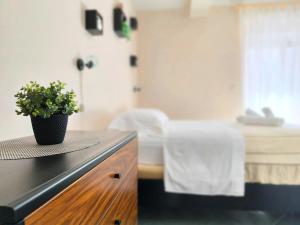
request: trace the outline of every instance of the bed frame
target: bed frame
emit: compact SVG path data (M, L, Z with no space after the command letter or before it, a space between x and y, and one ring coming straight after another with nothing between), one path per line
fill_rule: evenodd
M139 205L142 207L151 207L164 209L167 208L181 208L183 207L188 210L203 209L227 209L250 210L257 210L273 212L288 213L293 213L300 212L300 185L277 185L253 183L246 183L245 192L245 197L211 196L204 196L184 194L179 194L167 193L164 191L163 176L163 166L151 166L140 164L138 170L139 168Z
M163 180L155 180L139 179L139 205L142 207L153 207L158 209L169 208L179 208L183 207L186 209L223 209L256 210L285 213L300 213L300 186L276 185L257 184L247 183L246 188L245 197L239 197L201 196L196 195L180 194L166 193L164 190Z

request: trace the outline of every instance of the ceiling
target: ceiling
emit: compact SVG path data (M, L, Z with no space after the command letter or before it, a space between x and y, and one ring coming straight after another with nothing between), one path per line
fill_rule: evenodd
M204 7L207 5L217 5L215 6L224 5L232 5L244 3L248 3L267 2L274 2L274 0L133 0L134 3L137 10L163 10L178 9L183 7L186 3L192 1L199 7L202 3ZM276 0L279 1L281 0Z

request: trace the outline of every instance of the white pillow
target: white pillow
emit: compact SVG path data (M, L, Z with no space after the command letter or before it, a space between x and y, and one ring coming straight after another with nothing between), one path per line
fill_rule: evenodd
M169 121L169 119L166 114L158 110L154 109L134 109L129 111L122 113L115 118L111 123L109 126L109 129L115 129L125 131L129 130L133 130L137 131L140 135L155 136L163 134L163 130L165 123Z

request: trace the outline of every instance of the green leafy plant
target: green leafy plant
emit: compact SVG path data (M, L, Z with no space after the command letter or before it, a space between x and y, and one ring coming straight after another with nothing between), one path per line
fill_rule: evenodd
M23 86L15 96L17 99L16 104L18 109L16 111L17 115L30 116L35 117L48 118L56 114L65 114L70 115L79 111L76 100L75 101L76 95L73 90L69 91L65 91L65 83L61 82L62 81L51 82L49 86L45 87L36 82L32 81L24 86Z
M129 22L123 21L122 24L122 33L123 37L127 38L128 40L130 39L131 29L129 24L127 23Z

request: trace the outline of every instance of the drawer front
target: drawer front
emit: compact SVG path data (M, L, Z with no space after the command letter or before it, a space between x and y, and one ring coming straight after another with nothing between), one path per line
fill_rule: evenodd
M123 189L121 193L119 193L119 194L106 214L103 220L100 221L99 225L136 225L137 223L137 172L136 168L133 168L124 185L123 184Z
M137 140L134 139L114 154L86 174L43 206L30 215L25 220L25 225L62 225L75 225L79 224L90 225L95 225L102 219L115 198L117 197L122 189L123 184L130 171L130 168L136 164L137 152Z

